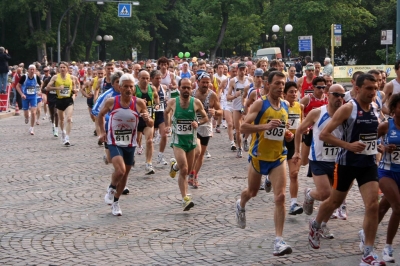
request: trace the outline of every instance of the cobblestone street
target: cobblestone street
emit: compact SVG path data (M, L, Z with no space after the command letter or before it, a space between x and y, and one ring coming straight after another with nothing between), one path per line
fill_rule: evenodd
M360 259L358 232L362 225L364 209L357 185L354 185L347 199L348 221L336 220L327 223L336 238L332 240L321 240L321 249L316 251L309 248L307 237L309 215L287 216L284 231L284 240L293 247L293 254L275 258L272 254L274 237L273 214L274 209L273 194L262 191L246 205L247 229L239 229L235 224L234 204L240 193L247 185L247 156L237 160L236 153L231 152L225 128L211 139L209 148L212 158L206 160L199 175L200 189L190 189L195 205L189 212L183 212L177 180L169 177L169 166L156 165L158 144L153 154L153 164L157 173L148 177L144 173L145 155L136 155L136 164L130 174L128 182L130 194L121 196L120 205L123 213L121 217L113 217L109 206L104 203L104 196L110 181L113 165L105 165L102 159L103 151L97 144L97 138L93 136L94 125L89 118L85 99L79 96L76 101L73 119L73 126L70 138L72 147L62 147L61 139L53 137L50 122L42 119L39 126L35 126L35 136L30 136L22 114L0 120L0 141L1 145L0 166L1 197L0 214L0 265L251 265L359 265ZM376 243L376 251L381 258L390 210L379 227ZM312 179L305 176L305 167L300 172L299 204L303 202L304 187L313 187ZM394 244L396 262L400 261L399 237L396 236ZM171 158L172 150L167 143L166 156L167 162ZM288 212L290 198L287 188L286 207Z

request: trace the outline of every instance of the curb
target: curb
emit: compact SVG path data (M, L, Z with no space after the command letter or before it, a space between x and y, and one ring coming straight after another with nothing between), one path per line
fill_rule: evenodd
M11 117L15 115L15 111L10 109L7 111L0 112L0 119L3 119Z

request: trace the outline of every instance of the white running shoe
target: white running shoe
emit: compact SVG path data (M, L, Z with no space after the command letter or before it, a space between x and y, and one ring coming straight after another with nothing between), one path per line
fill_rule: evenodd
M330 219L337 219L338 217L338 213L337 215L338 209L336 209L332 214L330 217Z
M211 155L208 150L206 150L205 157L207 158L211 158Z
M244 229L246 226L246 219L245 210L240 207L240 199L238 199L235 204L235 215L237 224L239 228Z
M365 235L363 229L361 229L358 234L360 239L359 248L362 253L364 252L364 251Z
M337 218L341 220L347 220L347 215L346 204L342 204L337 210Z
M376 253L370 252L367 257L363 256L362 255L361 263L358 265L363 266L367 266L371 265L378 266L384 266L387 264L384 262L379 260L379 259Z
M168 165L167 161L165 159L163 154L158 154L157 160L157 164Z
M321 229L317 229L312 226L313 222L313 219L310 219L309 224L309 233L308 238L310 246L314 249L319 249L320 247L320 241Z
M64 131L62 131L62 136L61 134L62 137L62 141L64 145L65 142L66 132Z
M153 168L152 164L146 163L145 170L145 174L147 175L154 174L155 172Z
M154 144L156 145L160 144L161 138L160 134L157 134L157 135L154 140Z
M382 252L382 257L385 262L395 263L395 260L393 256L393 249L391 248L385 247Z
M321 226L321 231L320 236L325 239L334 239L334 235L330 232L329 228L325 225L326 226Z
M113 202L111 206L112 212L113 215L116 216L121 216L122 214L122 212L119 205L119 201L115 201L117 202Z
M29 131L30 135L34 135L34 128L32 127L30 127Z
M70 145L71 147L69 138L67 135L64 139L64 146L69 147Z
M114 196L116 192L116 189L111 188L113 187L108 187L107 192L104 198L106 204L111 205L114 201Z
M274 243L274 248L273 255L276 256L282 256L286 254L291 254L292 252L292 248L282 240L277 241L276 239Z
M314 212L313 211L314 200L309 197L308 194L310 190L311 192L311 188L305 188L304 193L304 195L303 210L305 214L310 215Z

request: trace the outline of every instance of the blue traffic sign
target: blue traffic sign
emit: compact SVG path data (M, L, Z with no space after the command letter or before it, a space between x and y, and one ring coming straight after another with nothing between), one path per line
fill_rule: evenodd
M334 35L341 35L342 33L342 29L341 24L334 24Z
M118 17L131 17L132 13L132 7L131 3L119 3L118 6Z
M299 40L299 52L310 51L311 51L311 41L310 39L306 39L304 40Z

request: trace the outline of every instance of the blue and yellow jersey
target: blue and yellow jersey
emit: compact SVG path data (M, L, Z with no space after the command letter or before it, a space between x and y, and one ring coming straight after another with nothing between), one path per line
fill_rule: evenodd
M283 159L286 157L287 151L284 143L284 139L286 130L286 124L288 121L288 107L284 100L280 100L280 107L277 111L272 107L269 101L266 96L262 96L263 104L261 109L253 123L256 125L269 123L273 119L277 119L281 120L281 125L271 130L267 130L262 132L252 133L252 139L249 151L250 156L258 160L273 162L279 159Z
M289 112L288 116L289 122L289 130L294 134L295 134L297 129L299 126L301 122L301 104L298 102L294 102L294 104L291 108L291 106L288 107Z

